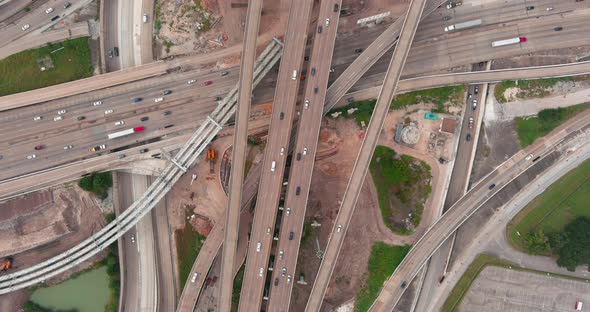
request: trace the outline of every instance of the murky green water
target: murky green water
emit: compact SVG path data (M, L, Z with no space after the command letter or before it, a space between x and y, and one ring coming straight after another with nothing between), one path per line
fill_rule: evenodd
M48 308L65 310L68 309L76 309L80 312L104 312L105 305L108 303L109 295L109 290L108 286L109 280L105 265L100 268L86 272L73 279L68 280L60 284L51 287L38 289L31 295L31 301Z

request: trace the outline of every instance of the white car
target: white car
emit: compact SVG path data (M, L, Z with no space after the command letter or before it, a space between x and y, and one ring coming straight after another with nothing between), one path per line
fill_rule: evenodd
M534 155L533 154L529 154L525 159L527 161L528 161L532 159Z
M342 225L339 224L337 228L337 231L338 233L341 232L342 228Z
M54 9L50 7L51 8L46 9L45 12L47 14L49 14L54 11Z
M287 277L287 283L291 283L292 279L292 277L293 276L289 275Z
M162 97L158 98L157 97L154 101L157 103L162 101L165 99Z
M262 266L259 270L259 276L262 277L264 272L264 268Z
M188 84L192 84L196 82L196 80L194 79L190 79L192 80L188 80L187 83Z
M143 23L147 23L148 19L148 15L147 14L143 14L143 15L142 19Z
M283 154L284 156L284 147L281 147L280 152L281 157Z
M94 107L95 106L98 106L102 104L102 101L96 101L92 103Z
M28 24L26 24L20 28L24 31L25 31L30 28L30 25Z
M111 109L107 110L106 109L104 113L105 115L113 113L113 110Z
M123 125L126 123L122 120L120 121L118 121L114 124L117 126Z
M284 251L282 250L280 250L279 253L279 259L282 260L283 260L284 255Z
M66 113L67 112L64 108L63 110L59 110L57 113L59 114L57 115L62 115Z
M306 149L305 147L303 150L303 155L306 155L308 151L307 147Z
M291 210L292 209L288 208L286 210L286 215L289 216L291 212Z
M330 19L328 17L325 22L325 26L328 27L330 23Z
M551 11L555 8L551 7L548 7L547 6L546 11Z
M262 243L258 242L256 247L256 251L259 252L261 251L261 244Z
M27 159L35 159L36 157L36 155L34 154L30 155L29 156L28 154Z
M198 276L198 274L199 273L195 272L192 277L191 279L191 283L195 283Z
M304 109L308 109L309 105L309 100L305 100L304 105Z
M55 118L54 116L54 121L58 121L63 119L63 117L61 116L56 116Z
M66 150L72 149L74 147L71 145L66 145L66 147L65 145L63 149Z
M131 242L134 243L135 243L135 235L132 234L131 237Z
M35 121L37 121L42 120L42 116L36 116L32 119Z

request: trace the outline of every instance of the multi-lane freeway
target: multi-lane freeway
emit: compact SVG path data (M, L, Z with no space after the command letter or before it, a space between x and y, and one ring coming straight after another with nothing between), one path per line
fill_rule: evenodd
M312 9L313 1L309 0L291 2L285 42L285 51L281 60L274 97L272 115L265 150L259 188L265 191L258 194L250 238L239 305L239 311L257 311L261 309L269 266L269 258L274 234L275 224L284 172L288 154L288 147L292 126L293 115L298 94L302 63L303 63L307 34L307 29Z

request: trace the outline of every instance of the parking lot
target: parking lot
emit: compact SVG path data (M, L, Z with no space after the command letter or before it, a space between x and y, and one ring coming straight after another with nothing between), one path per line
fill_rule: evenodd
M481 312L490 311L522 312L537 311L575 311L575 305L577 301L581 301L586 311L590 306L590 282L576 281L552 276L512 270L493 266L489 266L483 270L471 286L461 304L459 311L477 311Z

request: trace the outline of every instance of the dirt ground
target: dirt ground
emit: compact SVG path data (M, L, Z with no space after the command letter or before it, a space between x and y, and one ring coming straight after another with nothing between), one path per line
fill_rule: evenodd
M3 246L2 255L12 255L14 259L14 269L18 270L26 268L64 252L98 231L105 225L103 214L94 196L80 189L72 184L37 192L0 204L0 216L3 234L11 237L2 241L15 243L13 247L9 244ZM27 300L29 291L25 289L11 293L7 295L0 296L0 311L15 311L15 308ZM46 282L50 284L65 280L72 274L90 266L105 256L103 251L74 269L68 271ZM21 251L17 253L9 253L18 246ZM13 237L10 233L21 231L19 236Z

